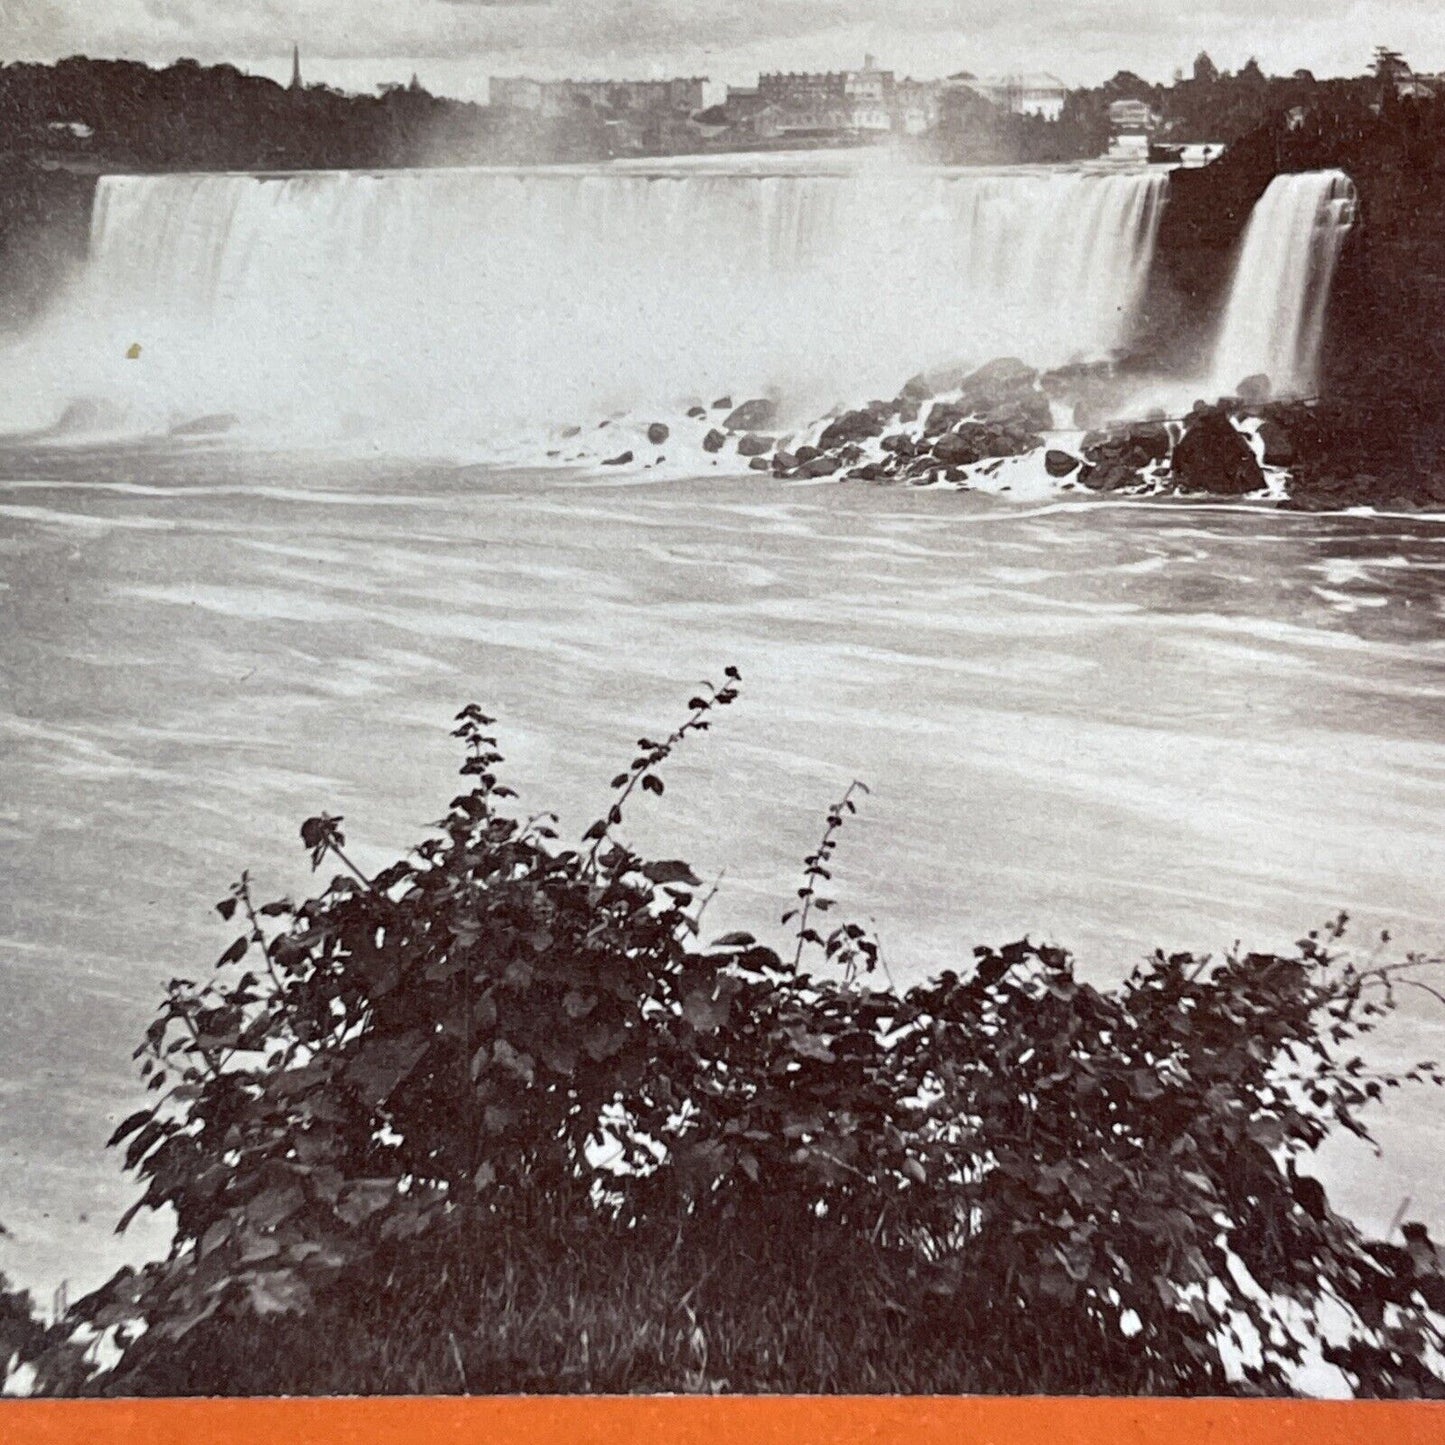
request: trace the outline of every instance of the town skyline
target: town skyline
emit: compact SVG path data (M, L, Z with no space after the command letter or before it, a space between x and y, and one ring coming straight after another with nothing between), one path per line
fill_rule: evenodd
M1097 85L1122 68L1165 84L1203 48L1223 70L1235 71L1253 57L1267 73L1287 75L1302 67L1322 76L1359 74L1377 43L1400 49L1422 72L1445 70L1445 18L1420 0L1386 0L1364 15L1346 0L1322 0L1305 17L1283 0L1218 0L1212 8L1165 14L1149 4L1100 0L1007 7L966 0L921 0L904 12L886 0L743 0L705 15L680 0L640 0L586 7L573 0L537 4L506 0L419 0L388 8L363 0L308 0L278 22L275 7L258 0L119 0L101 13L77 0L4 0L8 59L51 61L74 54L166 64L183 55L207 64L226 62L285 84L290 75L292 44L300 45L309 80L361 93L417 75L432 93L485 102L490 75L527 75L542 79L642 80L694 74L721 86L747 84L761 72L849 70L868 52L899 75L934 80L965 70L981 75L1047 71L1071 88Z

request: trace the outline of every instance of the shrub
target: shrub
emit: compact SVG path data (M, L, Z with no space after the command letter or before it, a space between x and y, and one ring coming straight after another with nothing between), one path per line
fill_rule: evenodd
M1407 1252L1369 1245L1298 1166L1337 1127L1368 1138L1359 1111L1401 1081L1349 1052L1428 962L1360 966L1337 954L1344 918L1290 955L1153 956L1110 990L1080 981L1065 951L1021 940L910 990L874 985L877 943L851 922L821 932L836 842L859 785L834 806L800 889L791 959L742 932L702 942L700 881L683 861L640 859L616 832L639 793L662 794L661 764L739 694L731 668L664 741L643 738L606 814L567 848L549 815L514 817L490 717L470 705L457 718L469 784L425 843L372 878L349 860L340 817L314 817L301 830L314 864L344 868L315 899L258 904L245 876L218 909L244 926L209 981L174 980L137 1056L157 1102L124 1121L112 1139L146 1187L135 1209L173 1207L177 1226L169 1258L115 1278L71 1311L68 1350L40 1354L42 1384L53 1391L198 1393L676 1389L1127 1392L1286 1392L1326 1309L1345 1310L1352 1332L1329 1350L1360 1393L1434 1393L1440 1283L1429 1244ZM77 1369L74 1342L107 1336L121 1349L110 1369ZM1442 1081L1432 1064L1403 1076Z

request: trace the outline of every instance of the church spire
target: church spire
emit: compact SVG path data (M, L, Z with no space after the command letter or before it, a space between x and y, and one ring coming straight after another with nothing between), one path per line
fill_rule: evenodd
M293 69L290 87L291 91L299 91L303 89L303 84L299 49L299 45L293 45Z

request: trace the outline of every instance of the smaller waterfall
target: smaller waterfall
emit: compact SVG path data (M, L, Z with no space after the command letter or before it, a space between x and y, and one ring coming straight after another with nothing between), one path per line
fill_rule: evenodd
M1316 384L1319 351L1328 296L1344 237L1354 219L1355 191L1351 180L1340 170L1277 175L1256 205L1246 229L1214 357L1213 380L1219 392L1229 392L1243 377L1261 372L1269 376L1275 396L1309 396Z

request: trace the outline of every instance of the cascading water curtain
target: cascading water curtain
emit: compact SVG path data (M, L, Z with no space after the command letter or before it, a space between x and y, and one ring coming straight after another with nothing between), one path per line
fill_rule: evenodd
M1255 207L1244 235L1214 355L1213 378L1217 391L1228 394L1245 377L1261 373L1269 376L1275 396L1309 396L1317 385L1320 344L1331 285L1345 236L1354 219L1356 192L1348 176L1337 170L1275 176Z

